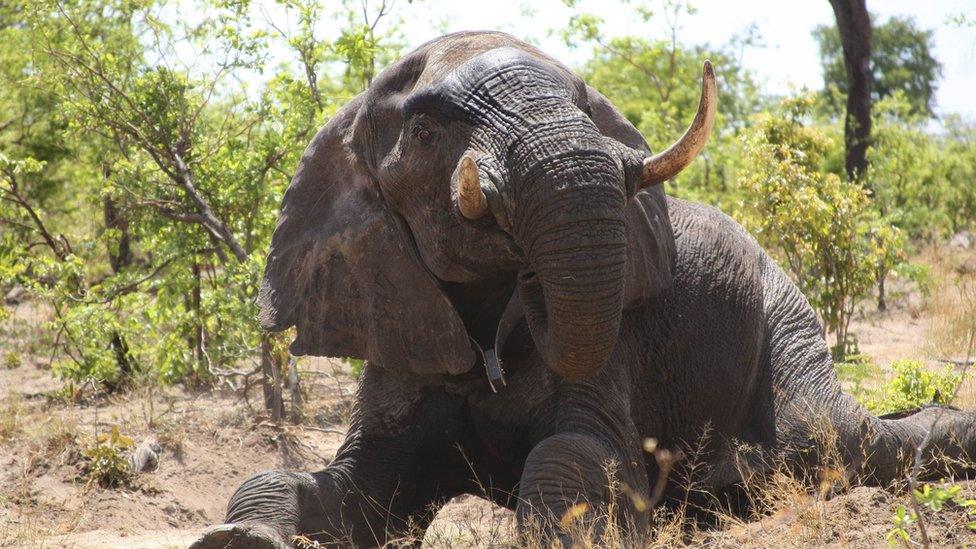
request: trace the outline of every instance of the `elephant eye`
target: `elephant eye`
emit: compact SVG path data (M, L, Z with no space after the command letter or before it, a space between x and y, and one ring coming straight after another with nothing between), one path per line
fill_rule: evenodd
M421 143L425 143L429 141L432 137L432 133L425 125L421 124L416 124L413 128L412 132L415 138L417 138Z

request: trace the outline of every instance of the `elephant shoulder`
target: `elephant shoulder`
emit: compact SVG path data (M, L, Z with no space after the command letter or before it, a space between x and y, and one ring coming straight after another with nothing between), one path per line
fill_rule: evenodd
M711 241L716 239L743 246L760 249L758 242L740 224L727 214L715 207L674 197L668 196L667 201L669 215L676 240L690 238Z
M715 207L668 196L667 204L676 246L676 277L695 280L710 286L736 286L749 293L760 291L762 277L769 259L754 237L732 218Z

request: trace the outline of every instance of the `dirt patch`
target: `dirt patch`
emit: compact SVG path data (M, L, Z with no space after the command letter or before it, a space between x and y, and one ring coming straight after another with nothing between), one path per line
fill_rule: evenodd
M893 528L892 519L899 505L907 505L907 498L892 491L874 487L859 486L832 498L820 500L808 495L798 495L793 505L754 522L734 525L722 531L714 531L707 536L708 545L751 547L878 547L886 545L889 534ZM937 547L953 547L972 546L976 541L976 535L966 527L967 519L962 508L945 508L937 514L927 509L923 511L930 541ZM913 526L906 530L914 541L920 540L917 527ZM973 497L973 487L969 482L962 482L967 497Z
M317 469L333 457L345 434L344 424L275 427L238 395L224 392L194 394L177 389L149 392L138 391L119 397L99 397L80 404L67 405L36 391L51 374L28 364L0 372L0 417L8 418L7 437L0 446L0 545L20 545L43 541L48 546L97 546L110 537L125 546L157 539L162 546L180 546L187 533L221 521L230 495L249 475L271 468ZM82 468L81 449L114 427L137 442L153 438L162 448L156 470L135 476L125 487L104 488L90 482ZM319 395L308 402L308 410L332 409L337 404L351 399L355 383L341 362L309 360L309 395ZM147 531L161 532L155 539Z

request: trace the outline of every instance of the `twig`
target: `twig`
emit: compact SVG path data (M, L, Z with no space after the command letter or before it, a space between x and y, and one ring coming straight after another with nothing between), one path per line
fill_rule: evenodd
M142 284L153 278L178 258L171 257L159 265L151 272L145 276L132 282L125 284L113 289L107 296L97 303L106 304L119 297L133 292Z
M331 434L337 434L335 435L345 436L347 433L344 431L333 429L329 429L312 426L306 425L302 425L301 428L304 429Z
M942 357L935 359L939 362L956 366L964 366L964 367L973 365L976 361L970 358L964 359L955 359Z
M28 215L34 224L36 230L41 236L46 244L52 251L60 261L64 261L68 255L67 251L67 242L62 235L60 239L54 238L45 225L40 216L27 200L20 193L16 174L11 170L7 169L3 169L3 173L7 178L9 185L8 187L0 187L1 190L7 194L7 200L20 206Z

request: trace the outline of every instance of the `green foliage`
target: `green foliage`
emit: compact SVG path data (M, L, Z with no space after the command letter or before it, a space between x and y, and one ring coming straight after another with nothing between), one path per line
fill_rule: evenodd
M3 359L2 363L4 369L15 369L21 366L22 363L20 354L15 351L6 351L3 355Z
M848 326L857 301L866 296L881 269L885 273L896 260L894 249L899 245L898 231L873 210L867 191L856 182L849 182L835 173L825 171L824 166L831 152L838 145L822 130L808 122L816 100L811 94L785 99L776 110L757 115L743 137L745 158L741 176L745 200L739 216L791 274L819 314L827 329L836 335L836 355L845 356L848 349Z
M878 366L873 362L869 356L861 354L847 355L843 360L835 363L835 368L839 381L853 384L851 391L852 394L859 398L865 393L864 384L878 376L880 370Z
M918 504L927 508L934 513L940 513L949 503L964 509L970 520L967 524L967 528L976 531L976 499L967 498L962 492L962 485L945 483L939 485L925 484L919 489L914 489L913 494ZM913 542L908 530L918 523L919 517L914 511L910 511L905 505L898 505L892 518L893 528L887 533L886 538L891 547L896 547L902 544L911 545Z
M888 97L900 91L905 94L913 114L931 117L933 113L937 83L942 74L942 65L934 56L934 31L919 29L914 18L895 16L880 24L872 16L871 50L872 94L875 101ZM819 43L826 91L837 89L841 96L846 95L847 82L839 33L835 25L821 25L812 33ZM834 101L836 112L842 112L843 101Z
M387 4L378 12L361 12L360 3L346 2L329 14L319 0L287 0L280 7L298 20L297 30L282 29L265 20L253 20L249 3L201 0L182 4L180 9L195 16L174 19L171 7L155 0L93 0L68 4L45 0L0 10L5 25L0 25L0 121L15 121L0 137L0 286L19 282L55 310L48 327L57 347L53 370L73 386L93 379L113 388L133 380L209 382L217 374L255 360L260 338L255 300L278 204L301 152L318 127L371 79L374 71L397 52L377 23L390 14ZM334 43L315 36L314 27L323 17L349 18L349 26ZM289 63L270 64L268 52L280 43L293 55Z
M716 122L708 146L694 163L667 185L669 194L716 205L729 212L741 198L735 179L741 153L737 136L752 115L760 111L764 104L757 78L740 64L739 52L757 39L754 35L746 33L721 46L684 46L677 40L679 18L695 11L685 2L664 2L661 11L671 27L672 35L669 39L651 40L643 37L629 36L606 38L601 16L583 13L575 15L563 35L565 41L572 46L593 45L593 56L579 71L588 83L606 96L645 137L654 151L664 149L680 136L697 112L699 98L702 61L709 58L715 67L720 91ZM657 16L656 2L635 3L635 17L646 22Z
M325 3L318 0L280 0L289 27L255 14L254 5L234 0L190 0L175 14L172 5L156 0L37 1L0 5L0 289L19 283L53 310L52 322L20 352L53 356L53 370L65 380L68 397L92 379L114 388L132 381L210 383L219 374L252 370L261 349L255 299L278 204L298 159L315 131L402 50L392 3ZM911 274L903 259L907 240L944 235L976 224L976 135L976 127L958 117L945 117L941 134L931 132L917 98L927 93L923 82L903 96L887 92L877 109L868 185L876 196L843 181L841 130L828 105L805 96L772 106L762 94L759 79L740 64L743 50L759 40L751 30L723 45L682 44L679 20L695 11L686 1L632 2L634 18L648 25L664 21L672 32L663 39L609 35L599 14L576 13L563 34L566 43L593 51L578 72L612 101L658 150L677 139L696 112L702 59L712 59L719 79L719 111L714 132L702 157L668 185L668 193L720 206L744 222L792 273L844 347L851 343L845 328L854 304L870 284L890 271ZM926 63L930 37L907 22L899 29L891 22L891 39L878 35L893 61L876 65L897 81L910 63ZM343 23L339 32L328 38L316 33L316 23L330 18ZM921 78L933 83L939 69L934 60Z
M939 372L934 372L924 367L921 362L912 360L903 360L892 363L891 367L896 375L884 385L872 391L866 391L861 398L862 402L872 413L879 414L910 410L929 404L950 405L963 378L962 374L957 374L950 365Z
M957 115L951 115L944 118L944 134L935 137L935 147L941 152L936 161L936 166L940 168L938 177L935 183L939 191L939 199L928 204L931 208L943 211L947 224L948 233L954 233L964 229L976 228L976 161L976 122L971 120L967 122Z
M365 360L353 358L346 358L345 360L350 366L351 371L354 377L360 377L365 367Z
M912 113L910 104L904 94L896 93L874 105L874 141L869 152L869 168L866 179L874 191L878 208L913 239L921 239L946 236L973 226L976 221L976 186L965 183L976 178L976 129L957 118L947 119L946 134L934 136L927 128L927 120Z
M115 487L125 484L132 475L131 467L128 457L128 453L135 443L132 438L120 434L118 426L113 426L111 433L98 435L94 444L84 449L81 454L88 460L84 468L89 479L89 485L97 484L105 488Z

